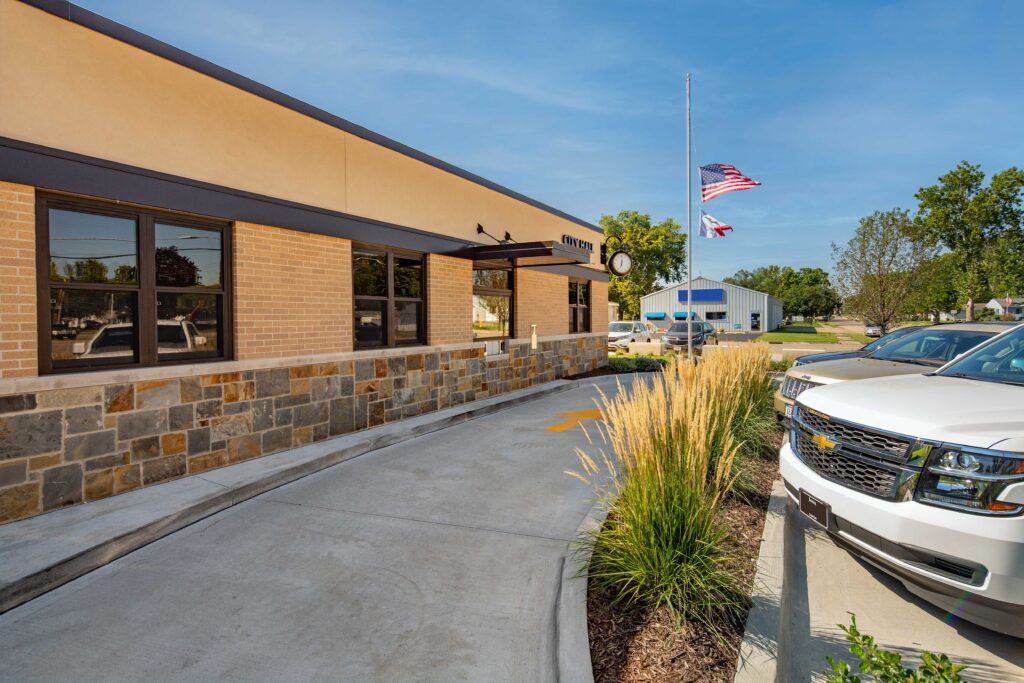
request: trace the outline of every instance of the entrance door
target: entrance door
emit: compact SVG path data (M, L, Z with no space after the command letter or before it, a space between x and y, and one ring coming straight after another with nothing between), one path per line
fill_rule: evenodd
M760 331L761 327L760 312L751 312L751 331Z

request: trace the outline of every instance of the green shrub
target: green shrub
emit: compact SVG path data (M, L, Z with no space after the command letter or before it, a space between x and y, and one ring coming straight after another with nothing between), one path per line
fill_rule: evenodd
M855 615L851 614L851 622L850 626L838 625L844 632L849 643L849 650L859 661L854 674L854 667L845 661L838 661L830 656L826 657L831 669L828 673L827 683L859 683L863 681L876 681L880 683L962 683L959 673L965 669L966 665L953 663L947 655L928 652L921 652L922 665L915 670L903 667L901 655L895 652L884 650L877 646L873 637L863 634L858 630Z
M784 358L780 360L772 360L770 363L770 370L774 372L784 372L793 367L793 360L788 358Z
M601 405L602 423L599 428L609 451L600 449L596 458L578 450L583 473L569 473L592 485L609 510L605 525L582 535L577 550L591 557L584 570L597 589L608 592L616 602L647 607L668 606L679 618L702 624L713 631L724 623L738 624L749 603L739 560L730 549L727 529L717 520L721 504L737 480L736 460L745 447L736 435L757 432L762 407L750 407L750 401L764 402L769 354L763 347L752 345L712 355L697 365L678 357L650 382L636 382L630 391L620 390L613 399L604 398Z
M650 356L636 356L634 357L609 357L608 362L608 367L618 373L643 372L653 372L661 370L667 363L666 359Z

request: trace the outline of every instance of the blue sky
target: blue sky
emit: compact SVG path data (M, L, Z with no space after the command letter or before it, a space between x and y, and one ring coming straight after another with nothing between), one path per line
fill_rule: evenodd
M859 217L878 209L914 206L913 193L964 158L981 164L988 173L1024 163L1024 51L1020 50L1024 2L954 2L945 0L814 2L732 0L727 2L517 0L513 2L343 0L182 0L166 3L119 0L79 0L83 6L393 138L590 221L625 208L685 222L684 73L693 72L695 163L730 162L765 186L716 198L706 210L736 228L725 240L695 240L694 271L714 278L766 264L830 267L830 242L848 240Z

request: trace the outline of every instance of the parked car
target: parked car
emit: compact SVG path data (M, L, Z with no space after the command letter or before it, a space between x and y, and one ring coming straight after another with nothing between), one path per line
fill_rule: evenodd
M661 338L661 344L662 352L676 351L685 352L687 348L688 331L687 322L674 322L663 334ZM693 332L693 347L695 352L699 352L705 344L718 344L717 331L710 323L694 320L692 324Z
M51 335L52 339L63 340L73 339L78 335L79 331L77 328L72 328L65 322L58 322L51 325Z
M917 331L922 328L910 326L898 329L883 336L857 350L816 353L797 357L794 362L794 367L811 363L832 360L839 360L849 358L863 357L887 344L908 334Z
M869 337L881 337L883 333L881 325L875 323L867 322L866 321L864 329L864 334Z
M781 449L781 470L787 493L803 512L828 531L839 543L901 581L912 592L957 617L1024 639L1024 347L1024 326L1018 326L991 339L932 373L822 385L799 396L788 441Z
M608 345L609 349L621 349L628 350L629 344L633 342L651 342L656 333L652 324L634 320L635 321L617 321L609 323Z
M71 351L78 357L88 358L130 356L134 355L135 335L132 323L114 323L103 326L88 342L75 342ZM207 338L200 334L194 323L188 320L158 320L158 352L162 354L167 353L181 353L201 350L207 344Z
M774 397L775 410L780 417L790 418L795 399L807 389L824 384L877 377L907 374L922 374L937 369L960 354L966 352L1004 330L1014 323L960 323L921 328L862 357L820 362L789 369Z

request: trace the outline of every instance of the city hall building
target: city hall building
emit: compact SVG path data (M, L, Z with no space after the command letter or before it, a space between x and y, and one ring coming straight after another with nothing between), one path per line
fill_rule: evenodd
M591 370L606 362L607 274L600 262L600 228L70 4L56 0L0 0L0 522L18 519Z

